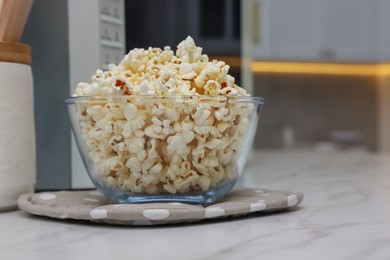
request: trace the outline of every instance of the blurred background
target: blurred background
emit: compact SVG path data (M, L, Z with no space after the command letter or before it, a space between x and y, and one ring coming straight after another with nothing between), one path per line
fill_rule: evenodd
M127 51L133 48L175 46L189 34L211 57L226 61L231 67L231 73L239 84L254 95L264 97L266 101L261 114L260 124L254 145L255 149L310 149L317 151L355 150L376 153L390 153L390 147L390 1L386 0L168 0L155 1L148 0L35 0L22 41L31 45L33 53L33 71L35 88L38 170L37 189L92 188L71 137L68 117L64 100L81 80L89 82L92 74L99 68L107 69L109 63L118 63Z

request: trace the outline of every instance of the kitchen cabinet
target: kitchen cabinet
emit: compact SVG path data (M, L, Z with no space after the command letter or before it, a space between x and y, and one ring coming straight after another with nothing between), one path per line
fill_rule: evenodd
M318 58L329 60L374 60L375 40L373 33L375 29L373 7L376 1L358 0L322 0L320 5L321 11L321 17L318 30L320 33L320 41L318 54Z
M319 8L319 0L305 0L293 1L277 0L272 3L275 10L272 16L275 31L274 37L272 37L273 55L278 58L308 59L317 55L320 42L320 33L317 27L320 23Z
M374 32L374 36L376 40L375 56L376 60L390 60L390 25L389 27L390 21L390 0L375 0L376 4L374 7L375 17L376 26Z
M390 52L383 41L390 41L385 36L378 32L378 28L385 27L386 21L390 19L385 10L389 10L389 1L381 0L368 1L364 0L253 0L249 3L253 6L252 10L257 11L252 13L253 31L253 55L255 59L288 60L351 61L372 61L382 57L384 52L390 58ZM382 47L383 51L378 51L378 46Z
M243 52L244 56L247 51L251 48L252 53L255 58L269 58L271 55L271 48L270 44L272 35L270 31L271 27L270 24L271 20L270 17L271 15L270 10L274 11L274 8L271 9L272 1L260 0L249 0L242 3L243 7L242 15L243 19ZM245 58L251 58L252 54L248 53L249 56Z

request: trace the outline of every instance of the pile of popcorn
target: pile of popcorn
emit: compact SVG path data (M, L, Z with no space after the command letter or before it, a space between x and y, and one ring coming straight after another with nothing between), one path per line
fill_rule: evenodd
M236 162L249 124L249 118L254 112L253 105L235 101L239 97L248 96L246 91L234 84L234 78L228 74L229 66L221 61L209 61L208 55L202 54L202 48L196 46L192 38L188 37L178 45L176 54L169 48L132 49L117 66L111 64L108 71L98 70L92 78L92 83L79 83L73 96L96 96L85 102L76 103L83 139L86 143L93 166L94 178L113 188L131 192L154 194L167 193L171 194L204 191L216 188L237 178ZM101 102L101 97L105 97L105 102Z

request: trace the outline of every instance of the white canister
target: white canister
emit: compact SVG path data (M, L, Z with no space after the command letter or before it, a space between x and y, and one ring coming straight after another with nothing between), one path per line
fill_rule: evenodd
M34 112L33 99L33 84L31 68L31 51L29 46L25 44L0 42L0 211L15 209L17 206L17 200L20 194L34 191L36 176L35 145Z

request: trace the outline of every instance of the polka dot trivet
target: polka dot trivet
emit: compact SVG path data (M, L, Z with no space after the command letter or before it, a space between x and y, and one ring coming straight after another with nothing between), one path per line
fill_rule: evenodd
M297 205L303 200L303 193L299 192L287 192L259 189L244 189L233 191L221 201L215 204L205 207L198 205L185 204L176 202L170 203L124 204L110 204L105 197L96 191L69 191L49 192L30 194L25 194L20 196L18 202L20 209L32 214L49 217L63 219L68 219L85 220L99 223L117 225L134 225L139 226L169 224L187 222L196 222L206 219L210 219L240 216L252 213L264 213L273 211L286 209Z

